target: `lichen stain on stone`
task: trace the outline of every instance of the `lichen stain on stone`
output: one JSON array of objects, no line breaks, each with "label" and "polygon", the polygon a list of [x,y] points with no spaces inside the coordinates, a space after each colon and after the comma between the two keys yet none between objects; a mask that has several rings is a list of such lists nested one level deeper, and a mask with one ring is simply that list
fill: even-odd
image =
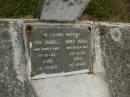
[{"label": "lichen stain on stone", "polygon": [[68,2],[70,0],[63,0],[64,2]]},{"label": "lichen stain on stone", "polygon": [[115,28],[110,30],[111,38],[115,41],[117,42],[121,40],[121,33],[119,28]]},{"label": "lichen stain on stone", "polygon": [[78,1],[77,4],[82,4],[84,2],[82,1]]},{"label": "lichen stain on stone", "polygon": [[0,33],[1,35],[0,34],[1,38],[0,36],[1,39],[6,39],[6,40],[10,38],[10,35],[9,37],[8,32],[7,34],[5,30],[3,33]]},{"label": "lichen stain on stone", "polygon": [[74,6],[74,4],[75,3],[71,2],[67,5],[70,6]]},{"label": "lichen stain on stone", "polygon": [[130,32],[129,30],[128,35],[130,38]]}]

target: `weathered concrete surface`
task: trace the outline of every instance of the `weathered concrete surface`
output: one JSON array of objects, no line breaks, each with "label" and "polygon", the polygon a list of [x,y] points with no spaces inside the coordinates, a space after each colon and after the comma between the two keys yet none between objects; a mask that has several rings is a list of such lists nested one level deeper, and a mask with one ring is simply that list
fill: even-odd
[{"label": "weathered concrete surface", "polygon": [[[99,41],[101,49],[102,64],[104,68],[106,73],[105,77],[106,81],[108,84],[111,97],[130,97],[130,24],[125,24],[107,23],[98,23],[96,24],[97,26],[93,29],[95,29],[95,33],[97,29],[97,38],[98,36],[100,41]],[[96,49],[95,50],[96,52]]]},{"label": "weathered concrete surface", "polygon": [[109,95],[109,91],[105,82],[102,76],[100,75],[84,74],[79,74],[81,75],[66,76],[54,78],[43,79],[39,80],[32,80],[32,85],[33,85],[38,96],[39,97],[62,97],[60,96],[65,97],[98,97],[96,96],[101,97],[110,97]]},{"label": "weathered concrete surface", "polygon": [[24,49],[22,34],[22,30],[21,25],[23,21],[19,20],[20,21],[8,20],[0,20],[0,97],[36,97],[34,92],[30,84],[27,80],[25,74],[25,66],[26,60],[24,56]]},{"label": "weathered concrete surface", "polygon": [[39,9],[36,14],[36,17],[38,17],[42,20],[49,20],[64,21],[72,21],[77,19],[82,13],[87,6],[87,5],[89,1],[90,0],[40,0],[39,3]]}]

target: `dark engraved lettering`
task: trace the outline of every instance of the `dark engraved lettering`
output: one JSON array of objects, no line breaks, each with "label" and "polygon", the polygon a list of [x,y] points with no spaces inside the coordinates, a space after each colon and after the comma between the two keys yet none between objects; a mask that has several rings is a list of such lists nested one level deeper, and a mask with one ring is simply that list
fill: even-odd
[{"label": "dark engraved lettering", "polygon": [[56,73],[69,72],[86,69],[89,69],[91,60],[91,37],[92,37],[90,32],[86,32],[88,31],[86,29],[71,27],[67,27],[67,28],[60,26],[62,27],[44,27],[34,26],[32,32],[31,41],[27,42],[30,44],[32,44],[33,45],[29,47],[30,49],[31,65],[32,63],[31,69],[32,67],[32,72],[33,76],[44,73],[47,74],[52,74]]}]

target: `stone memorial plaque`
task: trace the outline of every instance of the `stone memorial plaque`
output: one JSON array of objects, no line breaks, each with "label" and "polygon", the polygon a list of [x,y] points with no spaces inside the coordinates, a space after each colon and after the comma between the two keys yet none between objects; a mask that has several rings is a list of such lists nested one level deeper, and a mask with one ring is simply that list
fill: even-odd
[{"label": "stone memorial plaque", "polygon": [[83,28],[71,26],[53,26],[37,25],[31,25],[32,27],[32,31],[28,40],[29,51],[31,62],[31,75],[34,76],[44,73],[45,74],[50,74],[65,73],[82,70],[91,68],[90,67],[91,57],[91,32],[87,31],[87,29],[83,27]]}]

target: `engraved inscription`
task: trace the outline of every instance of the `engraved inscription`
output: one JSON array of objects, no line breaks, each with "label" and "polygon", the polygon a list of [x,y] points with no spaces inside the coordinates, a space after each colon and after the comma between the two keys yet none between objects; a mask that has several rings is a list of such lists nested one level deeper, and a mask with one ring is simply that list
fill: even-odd
[{"label": "engraved inscription", "polygon": [[33,29],[30,44],[31,42],[32,46],[30,46],[30,52],[32,68],[32,76],[43,73],[50,74],[56,73],[69,72],[86,69],[89,69],[90,64],[91,60],[91,33],[86,31],[85,29],[69,27],[68,28],[60,27],[40,27],[34,26]]}]

